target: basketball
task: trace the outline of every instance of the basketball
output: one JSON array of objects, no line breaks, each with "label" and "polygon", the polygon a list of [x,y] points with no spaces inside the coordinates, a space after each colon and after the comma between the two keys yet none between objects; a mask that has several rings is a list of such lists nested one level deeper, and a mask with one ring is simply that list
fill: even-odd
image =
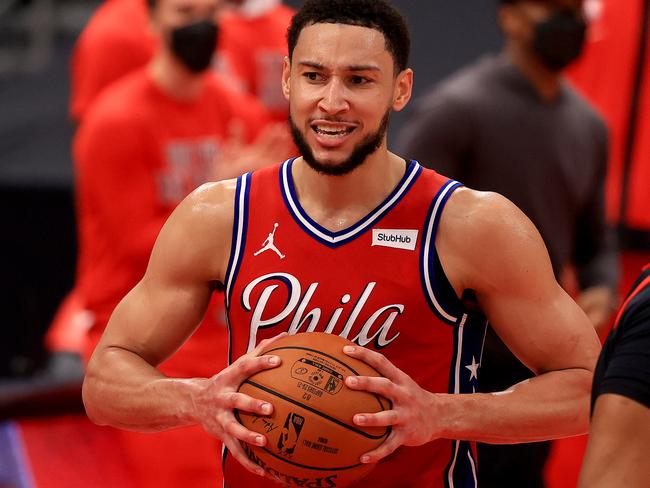
[{"label": "basketball", "polygon": [[372,413],[390,409],[390,402],[383,397],[367,392],[351,390],[343,382],[349,375],[380,376],[372,367],[343,353],[343,346],[353,344],[346,339],[327,333],[303,333],[283,338],[271,344],[264,354],[277,355],[283,359],[280,367],[255,374],[242,384],[238,391],[273,404],[273,414],[267,417],[236,411],[237,419],[249,429],[266,435],[268,442],[264,448],[243,444],[248,456],[279,482],[293,486],[318,487],[344,487],[365,476],[374,466],[358,462],[361,455],[379,446],[391,432],[389,427],[358,427],[353,422],[353,415],[360,413]]}]

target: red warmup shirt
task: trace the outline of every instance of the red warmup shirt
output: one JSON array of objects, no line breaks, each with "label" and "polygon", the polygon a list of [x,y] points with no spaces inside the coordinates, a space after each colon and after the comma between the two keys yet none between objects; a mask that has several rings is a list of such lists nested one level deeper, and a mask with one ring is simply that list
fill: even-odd
[{"label": "red warmup shirt", "polygon": [[613,222],[633,231],[633,236],[648,236],[644,241],[650,245],[650,28],[644,31],[644,24],[650,24],[650,8],[646,0],[601,0],[588,3],[588,15],[592,17],[587,44],[583,56],[567,73],[572,82],[597,106],[608,122],[611,136],[609,173],[607,183],[608,215]]},{"label": "red warmup shirt", "polygon": [[219,70],[232,79],[242,89],[259,99],[267,108],[275,120],[285,122],[288,114],[288,105],[281,91],[281,77],[284,58],[287,54],[286,33],[295,12],[289,7],[279,4],[266,12],[256,15],[234,12],[224,15],[220,23],[220,33],[217,66]]},{"label": "red warmup shirt", "polygon": [[[267,118],[266,112],[256,101],[227,88],[212,74],[206,75],[206,84],[199,97],[191,102],[177,101],[161,91],[145,70],[138,70],[108,88],[91,108],[80,127],[74,142],[74,154],[76,167],[80,249],[78,267],[77,288],[86,306],[95,316],[94,335],[101,333],[117,303],[143,276],[155,240],[164,223],[178,203],[196,187],[211,179],[211,169],[218,160],[221,145],[229,133],[229,124],[236,119],[242,120],[250,138],[257,135]],[[207,371],[215,372],[215,366],[212,361]],[[192,360],[200,368],[201,360],[197,357]]]},{"label": "red warmup shirt", "polygon": [[71,85],[70,114],[73,119],[81,120],[90,105],[100,92],[109,84],[134,70],[143,66],[151,59],[158,43],[148,28],[148,14],[145,0],[107,0],[97,10],[79,37],[72,56],[71,65]]},{"label": "red warmup shirt", "polygon": [[[466,311],[444,274],[435,248],[436,232],[446,203],[459,184],[421,166],[415,161],[408,163],[403,177],[389,196],[357,224],[334,233],[314,222],[301,206],[292,177],[292,160],[239,177],[236,194],[232,252],[226,274],[226,303],[230,329],[230,361],[253,349],[260,341],[283,332],[326,332],[346,337],[359,345],[381,351],[398,367],[428,391],[455,394],[472,393],[477,389],[482,347],[486,324],[484,317]],[[454,488],[476,486],[476,466],[473,443],[441,439],[417,447],[402,447],[379,463],[369,475],[353,486],[380,488],[414,487],[423,488]],[[336,487],[337,471],[322,473],[294,464],[292,477],[286,474],[287,463],[268,470],[292,486]],[[249,473],[226,451],[224,455],[224,478],[226,488],[255,487],[271,488],[277,485]],[[318,445],[317,439],[300,439],[296,442]],[[266,451],[275,456],[277,446],[269,445]],[[333,460],[323,460],[324,465],[332,466]]]}]

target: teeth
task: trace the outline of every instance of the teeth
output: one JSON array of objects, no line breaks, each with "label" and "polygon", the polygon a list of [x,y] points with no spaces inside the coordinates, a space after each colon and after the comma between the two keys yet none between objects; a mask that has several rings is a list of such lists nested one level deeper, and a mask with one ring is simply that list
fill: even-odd
[{"label": "teeth", "polygon": [[352,132],[353,128],[347,127],[342,127],[322,126],[316,125],[314,127],[315,131],[322,135],[333,136],[340,136],[348,134]]}]

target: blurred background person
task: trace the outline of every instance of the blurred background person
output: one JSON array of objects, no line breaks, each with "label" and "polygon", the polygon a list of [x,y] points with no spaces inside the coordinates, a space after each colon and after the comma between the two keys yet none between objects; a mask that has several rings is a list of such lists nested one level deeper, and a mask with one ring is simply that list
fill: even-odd
[{"label": "blurred background person", "polygon": [[[214,17],[218,31],[217,53],[210,60],[211,68],[217,71],[230,89],[243,91],[255,97],[263,103],[274,121],[286,123],[287,107],[278,82],[286,49],[285,33],[294,10],[284,5],[278,0],[218,0]],[[71,62],[70,116],[78,123],[103,90],[119,79],[147,64],[155,54],[159,40],[152,30],[147,8],[148,0],[106,0],[96,11],[77,41]],[[68,295],[57,312],[46,338],[49,350],[53,351],[55,360],[81,350],[90,316],[77,292]],[[277,156],[276,145],[286,146],[286,155],[292,154],[289,138],[279,133],[279,126],[266,134],[266,144]],[[239,127],[233,127],[232,141],[228,144],[229,158],[237,157],[241,162],[247,155],[242,153],[245,145]],[[50,362],[56,366],[60,360]]]},{"label": "blurred background person", "polygon": [[[143,275],[151,249],[162,226],[178,203],[195,188],[204,182],[237,176],[246,171],[279,161],[287,154],[288,140],[272,126],[261,134],[268,119],[265,109],[254,99],[230,87],[210,70],[219,32],[215,19],[219,5],[218,0],[149,0],[151,29],[159,41],[152,60],[144,68],[138,69],[106,87],[85,112],[74,141],[74,153],[78,201],[79,257],[75,290],[93,321],[83,355],[89,357],[113,310],[121,298]],[[207,440],[201,429],[184,429],[156,437],[117,432],[138,486],[214,486],[218,481],[218,445]],[[161,370],[167,374],[184,377],[208,376],[226,364],[227,339],[221,296],[218,292],[213,299],[211,312],[192,338]]]},{"label": "blurred background person", "polygon": [[617,486],[629,488],[642,488],[647,486],[650,478],[650,467],[646,460],[646,451],[650,438],[650,264],[647,264],[632,288],[618,314],[615,326],[604,344],[594,376],[592,395],[592,419],[588,444],[578,486],[580,488],[607,488]]},{"label": "blurred background person", "polygon": [[[422,99],[412,118],[402,131],[398,150],[426,165],[473,188],[499,192],[519,206],[536,225],[547,245],[556,276],[559,280],[569,266],[575,265],[580,290],[576,298],[599,331],[604,329],[613,310],[617,284],[617,256],[613,233],[605,221],[604,185],[607,160],[607,131],[603,122],[591,107],[567,85],[560,72],[581,53],[586,28],[581,0],[501,0],[498,12],[499,25],[505,37],[505,47],[500,55],[484,57],[439,84]],[[479,444],[479,480],[482,487],[524,486],[533,488],[544,486],[544,469],[550,446],[548,442],[511,446]],[[533,373],[517,360],[490,328],[487,335],[481,367],[480,389],[487,392],[504,390],[510,385],[531,377]]]}]

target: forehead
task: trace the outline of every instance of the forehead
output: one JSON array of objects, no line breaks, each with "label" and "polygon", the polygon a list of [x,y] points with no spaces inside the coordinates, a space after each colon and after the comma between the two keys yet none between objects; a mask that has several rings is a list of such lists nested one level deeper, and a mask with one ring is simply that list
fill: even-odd
[{"label": "forehead", "polygon": [[381,32],[371,28],[344,24],[318,23],[306,27],[302,29],[293,53],[292,63],[313,62],[330,68],[373,64],[382,69],[393,64],[392,56],[387,49],[385,39]]}]

